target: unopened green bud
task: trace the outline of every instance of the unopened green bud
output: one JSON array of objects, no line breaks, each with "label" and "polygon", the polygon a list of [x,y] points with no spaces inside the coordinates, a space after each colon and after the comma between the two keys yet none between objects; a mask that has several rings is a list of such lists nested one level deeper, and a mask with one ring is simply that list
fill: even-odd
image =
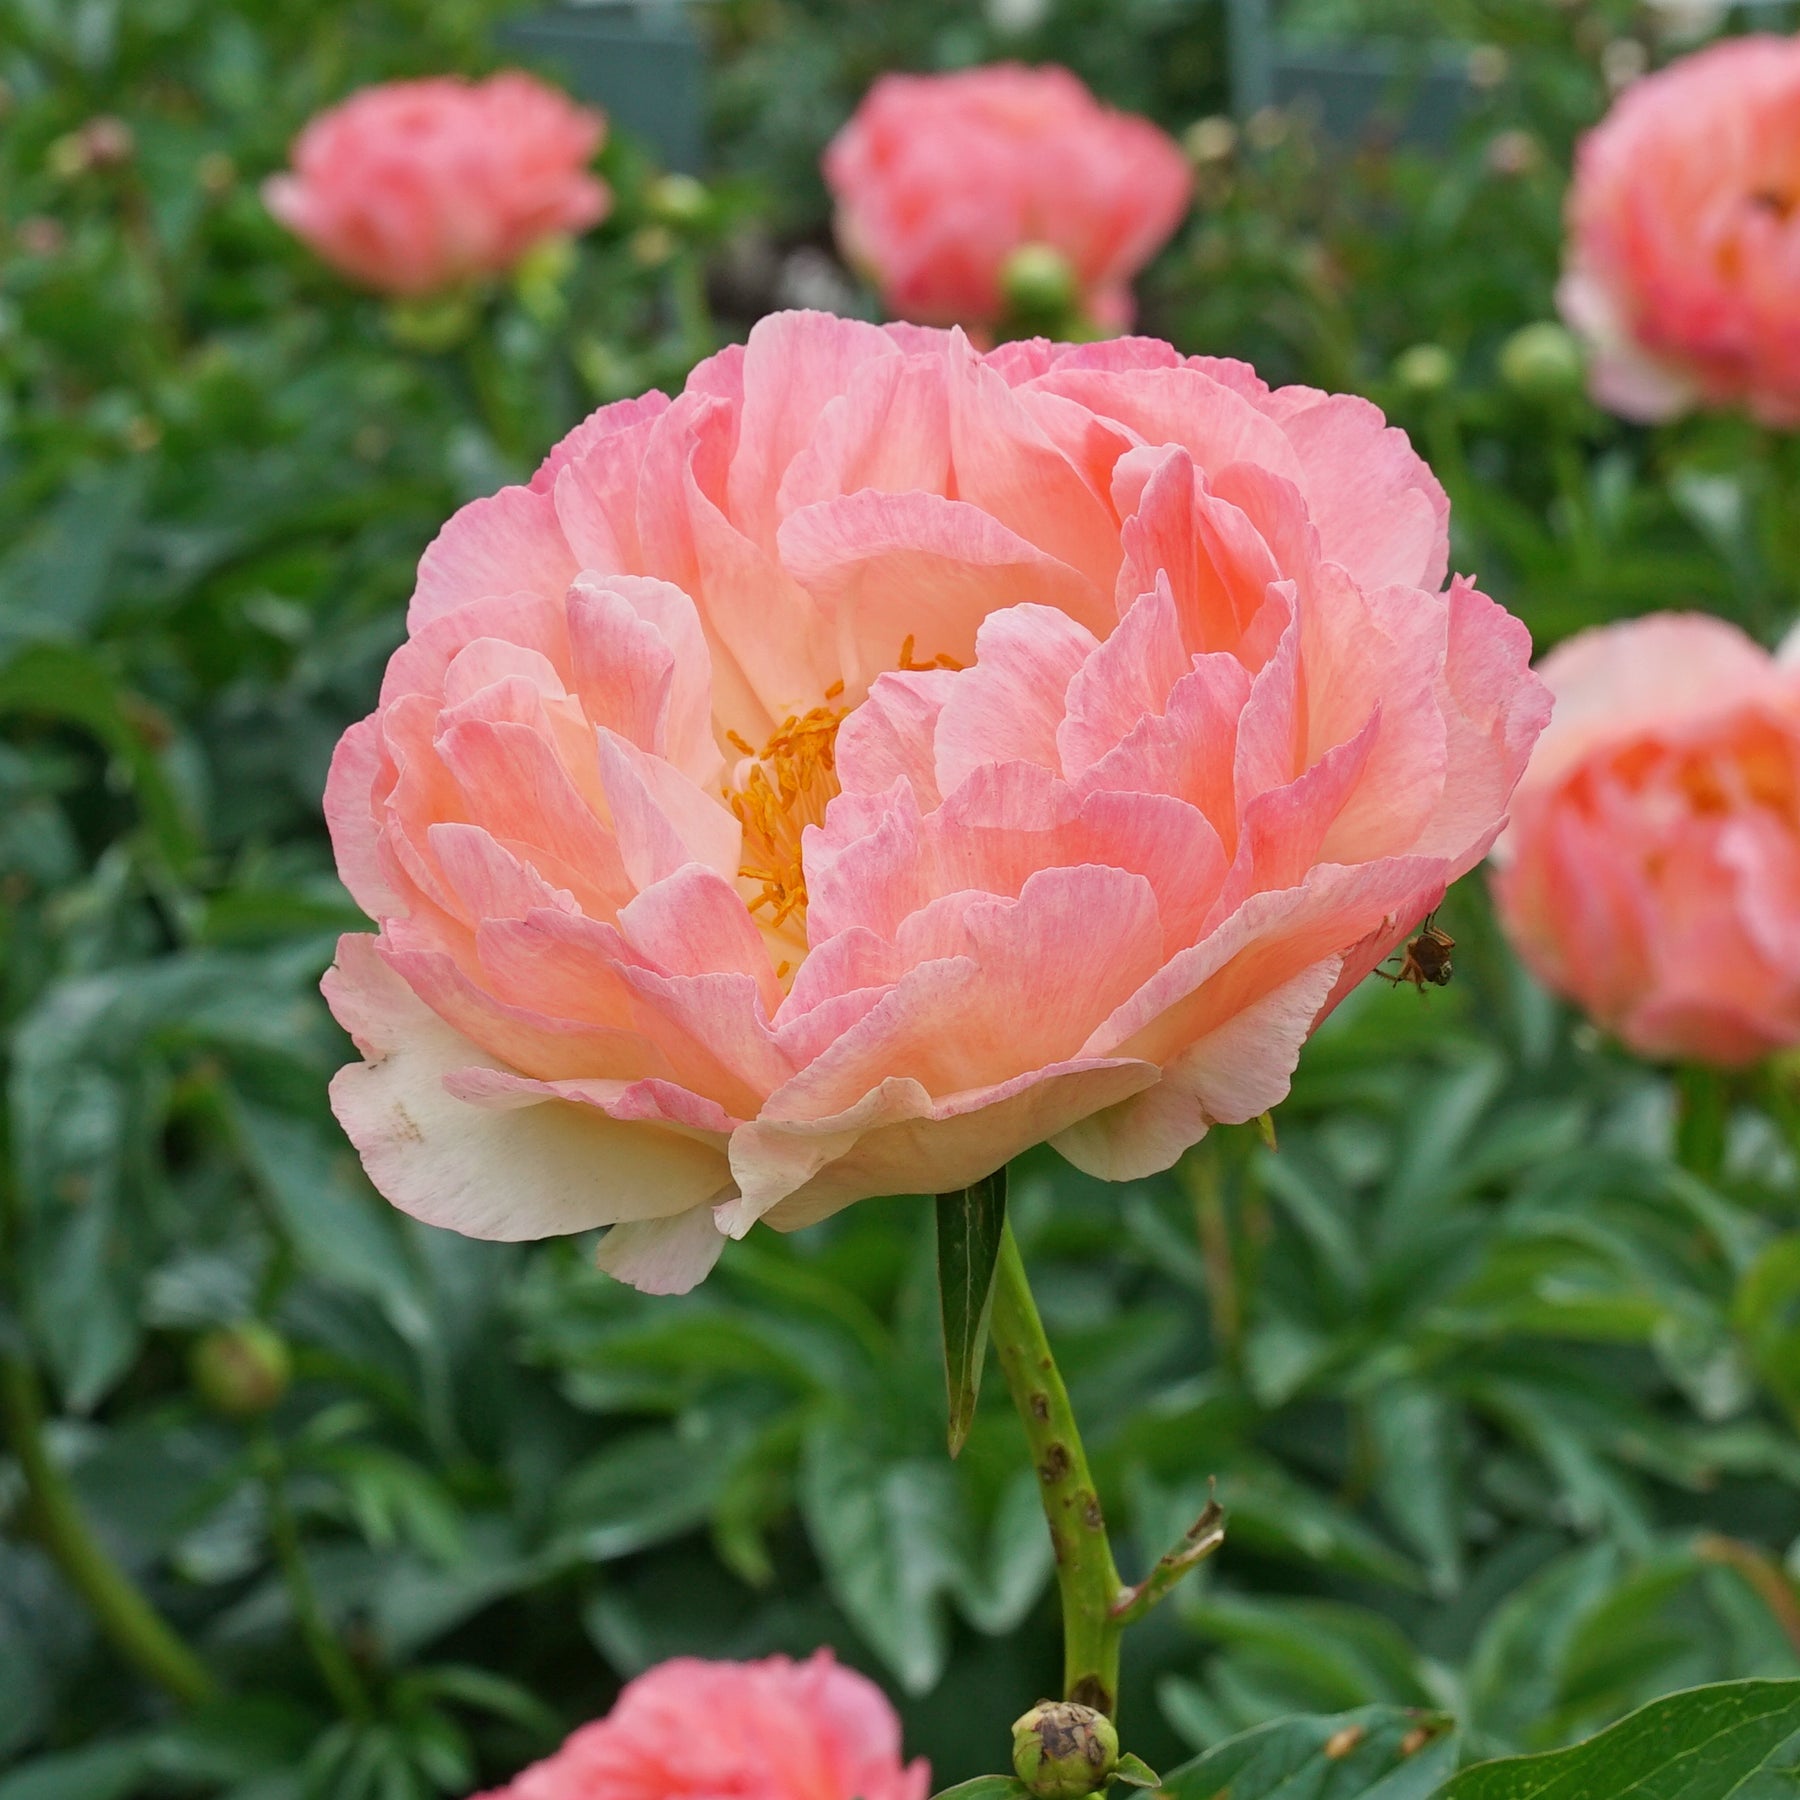
[{"label": "unopened green bud", "polygon": [[1040,243],[1022,245],[1009,256],[1001,271],[1001,291],[1009,310],[1030,320],[1060,320],[1072,314],[1080,297],[1076,275],[1066,255],[1052,246]]},{"label": "unopened green bud", "polygon": [[1525,398],[1541,401],[1561,399],[1580,391],[1585,375],[1584,357],[1578,341],[1564,326],[1553,321],[1543,321],[1520,328],[1507,339],[1499,354],[1499,372],[1507,385]]},{"label": "unopened green bud", "polygon": [[455,348],[470,335],[479,319],[478,304],[473,293],[458,289],[435,295],[392,300],[385,309],[385,319],[391,339],[402,348],[427,354],[440,354]]},{"label": "unopened green bud", "polygon": [[645,196],[647,210],[657,222],[676,228],[692,227],[704,220],[711,208],[711,197],[705,185],[693,176],[680,173],[668,173],[658,177],[649,184]]},{"label": "unopened green bud", "polygon": [[1414,345],[1399,354],[1393,365],[1394,377],[1401,387],[1411,394],[1423,397],[1443,392],[1453,384],[1456,373],[1456,363],[1451,353],[1441,345],[1427,342]]},{"label": "unopened green bud", "polygon": [[267,1326],[257,1321],[250,1321],[206,1333],[192,1348],[189,1368],[195,1388],[210,1407],[228,1417],[246,1419],[258,1417],[272,1410],[286,1394],[292,1375],[291,1353],[283,1337]]},{"label": "unopened green bud", "polygon": [[1077,1800],[1105,1788],[1119,1761],[1119,1741],[1113,1722],[1099,1711],[1070,1702],[1043,1702],[1029,1710],[1013,1725],[1013,1764],[1016,1775],[1038,1800]]}]

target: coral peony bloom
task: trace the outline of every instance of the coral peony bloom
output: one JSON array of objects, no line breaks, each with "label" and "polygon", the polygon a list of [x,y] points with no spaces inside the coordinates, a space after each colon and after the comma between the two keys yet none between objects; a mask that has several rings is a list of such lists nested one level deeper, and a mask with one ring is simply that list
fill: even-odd
[{"label": "coral peony bloom", "polygon": [[1497,855],[1496,891],[1505,925],[1526,962],[1547,984],[1571,998],[1639,1054],[1736,1066],[1800,1042],[1800,671],[1774,658],[1726,622],[1705,615],[1657,615],[1580,634],[1546,658],[1541,671],[1556,699],[1555,721],[1541,739],[1515,801],[1513,822]]},{"label": "coral peony bloom", "polygon": [[336,1077],[334,1106],[379,1189],[414,1215],[476,1235],[522,1239],[617,1222],[601,1261],[647,1289],[686,1288],[758,1217],[789,1230],[869,1195],[960,1189],[1046,1138],[1088,1172],[1123,1179],[1165,1168],[1213,1122],[1247,1120],[1281,1100],[1309,1029],[1489,848],[1546,709],[1523,627],[1461,580],[1445,591],[1447,500],[1407,442],[1364,400],[1262,385],[1249,369],[1141,340],[975,352],[962,335],[786,313],[695,371],[684,394],[606,407],[556,449],[532,483],[464,507],[431,548],[376,711],[341,741],[325,798],[341,872],[381,935],[345,938],[327,993],[367,1059]]},{"label": "coral peony bloom", "polygon": [[1107,109],[1067,70],[1008,64],[937,76],[885,75],[825,152],[824,173],[838,205],[838,234],[847,256],[875,280],[891,313],[924,323],[992,326],[1005,311],[1001,276],[1010,257],[1025,246],[1048,245],[1068,260],[1089,314],[1108,329],[1124,330],[1134,315],[1129,283],[1178,227],[1190,201],[1192,174],[1176,143],[1145,119]]},{"label": "coral peony bloom", "polygon": [[270,211],[341,273],[380,292],[401,296],[422,295],[483,275],[505,273],[546,236],[584,231],[607,215],[610,189],[587,168],[605,138],[605,118],[531,76],[515,70],[475,84],[451,77],[370,86],[310,121],[294,144],[293,171],[269,178],[263,193]]},{"label": "coral peony bloom", "polygon": [[1569,249],[1559,300],[1565,318],[1593,348],[1591,387],[1598,402],[1629,418],[1654,422],[1698,405],[1743,405],[1768,424],[1800,425],[1800,38],[1757,36],[1723,41],[1631,86],[1580,146],[1568,213]]},{"label": "coral peony bloom", "polygon": [[555,1754],[523,1772],[510,1785],[477,1800],[837,1800],[926,1800],[930,1771],[923,1759],[902,1766],[899,1722],[881,1690],[822,1650],[802,1664],[780,1656],[753,1663],[708,1662],[688,1657],[665,1662],[626,1685],[609,1716],[576,1730]]}]

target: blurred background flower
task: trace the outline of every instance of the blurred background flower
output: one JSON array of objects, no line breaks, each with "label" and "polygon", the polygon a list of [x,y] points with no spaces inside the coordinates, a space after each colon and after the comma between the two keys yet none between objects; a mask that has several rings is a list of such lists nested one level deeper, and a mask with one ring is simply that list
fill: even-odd
[{"label": "blurred background flower", "polygon": [[294,143],[292,172],[271,176],[263,190],[273,215],[346,276],[380,292],[404,296],[429,294],[480,277],[507,273],[547,237],[586,231],[606,216],[610,190],[588,167],[606,137],[603,117],[528,74],[508,71],[476,83],[446,78],[389,83],[365,89],[312,120]]},{"label": "blurred background flower", "polygon": [[1504,921],[1530,967],[1642,1055],[1740,1066],[1800,1044],[1800,669],[1777,660],[1728,624],[1701,615],[1667,615],[1577,635],[1542,665],[1557,706],[1515,802],[1496,887]]},{"label": "blurred background flower", "polygon": [[1758,419],[1788,427],[1800,419],[1800,41],[1760,35],[1716,45],[1634,85],[1580,146],[1569,204],[1570,252],[1559,298],[1565,318],[1592,343],[1594,397],[1632,419],[1661,420],[1697,404],[1745,406]]},{"label": "blurred background flower", "polygon": [[[837,204],[836,231],[848,259],[875,283],[890,314],[919,322],[993,331],[1014,308],[1068,326],[1083,319],[1102,331],[1123,331],[1135,315],[1129,284],[1180,224],[1190,196],[1191,173],[1175,142],[1148,121],[1106,108],[1066,69],[1000,65],[939,76],[883,75],[825,152],[824,172]],[[1018,259],[1050,255],[1058,260],[1034,290]],[[1059,268],[1068,291],[1053,290]]]},{"label": "blurred background flower", "polygon": [[752,1663],[718,1663],[686,1658],[665,1662],[628,1683],[607,1717],[579,1729],[551,1756],[484,1800],[706,1800],[729,1794],[735,1800],[926,1800],[930,1768],[921,1760],[902,1766],[899,1721],[878,1687],[821,1651],[802,1664],[780,1656]]}]

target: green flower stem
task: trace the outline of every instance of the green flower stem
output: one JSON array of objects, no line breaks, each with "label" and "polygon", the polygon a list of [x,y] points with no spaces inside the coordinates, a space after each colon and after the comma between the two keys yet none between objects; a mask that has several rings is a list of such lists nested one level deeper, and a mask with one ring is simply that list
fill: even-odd
[{"label": "green flower stem", "polygon": [[1243,1305],[1226,1194],[1222,1147],[1212,1134],[1179,1163],[1177,1174],[1192,1202],[1200,1247],[1212,1335],[1220,1361],[1233,1370],[1241,1363],[1243,1332]]},{"label": "green flower stem", "polygon": [[180,1702],[194,1706],[215,1698],[219,1690],[213,1676],[96,1538],[66,1477],[50,1455],[44,1441],[42,1403],[36,1375],[28,1363],[15,1356],[0,1357],[0,1409],[31,1500],[41,1541],[64,1575],[89,1608],[108,1640],[123,1658]]},{"label": "green flower stem", "polygon": [[1064,1627],[1065,1698],[1112,1716],[1117,1710],[1123,1620],[1116,1610],[1126,1594],[1115,1564],[1100,1504],[1067,1394],[1035,1304],[1010,1221],[1002,1234],[995,1279],[991,1334],[1011,1396],[1024,1425],[1055,1550]]},{"label": "green flower stem", "polygon": [[279,1445],[271,1433],[260,1432],[254,1455],[265,1487],[271,1541],[300,1635],[333,1699],[347,1717],[366,1721],[372,1714],[369,1698],[355,1664],[324,1614],[304,1556],[297,1524],[286,1496],[286,1466]]},{"label": "green flower stem", "polygon": [[1676,1077],[1677,1107],[1677,1153],[1679,1162],[1691,1172],[1709,1180],[1717,1177],[1723,1163],[1733,1095],[1730,1079],[1724,1072],[1704,1065],[1690,1064],[1681,1066]]}]

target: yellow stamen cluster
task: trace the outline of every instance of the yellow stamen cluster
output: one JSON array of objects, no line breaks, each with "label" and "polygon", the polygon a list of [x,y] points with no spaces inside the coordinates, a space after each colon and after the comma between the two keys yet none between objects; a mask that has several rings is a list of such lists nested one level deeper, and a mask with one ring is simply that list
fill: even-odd
[{"label": "yellow stamen cluster", "polygon": [[[802,835],[806,825],[822,823],[828,802],[840,791],[835,768],[835,739],[846,710],[827,704],[785,719],[759,752],[735,733],[727,734],[732,745],[754,761],[741,787],[726,790],[725,799],[743,828],[742,877],[759,885],[760,891],[750,903],[752,913],[766,912],[768,925],[778,928],[798,914],[803,920],[807,899],[802,858]],[[826,693],[827,702],[840,698],[843,691],[841,682]]]},{"label": "yellow stamen cluster", "polygon": [[[739,786],[727,788],[723,797],[743,829],[741,877],[760,889],[749,903],[751,913],[764,914],[767,927],[778,929],[797,917],[803,926],[807,901],[802,854],[802,835],[808,824],[822,824],[827,806],[840,791],[835,764],[836,732],[850,709],[834,704],[842,699],[846,685],[840,680],[825,691],[824,704],[784,720],[760,751],[734,731],[726,739],[752,764]],[[960,670],[966,666],[946,653],[923,662],[915,660],[915,638],[909,634],[901,648],[897,666],[901,671]],[[792,966],[784,961],[777,969],[778,978],[785,979]]]}]

